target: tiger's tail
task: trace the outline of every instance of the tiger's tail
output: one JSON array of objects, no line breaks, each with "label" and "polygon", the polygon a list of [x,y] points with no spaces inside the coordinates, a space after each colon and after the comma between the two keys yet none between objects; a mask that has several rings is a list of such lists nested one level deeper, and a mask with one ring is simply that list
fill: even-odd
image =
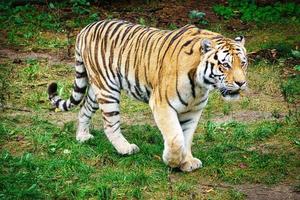
[{"label": "tiger's tail", "polygon": [[51,83],[48,88],[48,95],[49,99],[53,106],[54,106],[62,111],[67,111],[71,109],[73,107],[77,105],[81,102],[85,95],[86,90],[88,86],[88,78],[86,70],[81,56],[78,50],[76,48],[75,55],[76,62],[75,67],[75,71],[76,71],[74,84],[73,86],[73,90],[68,100],[64,100],[58,95],[57,88],[57,83]]}]

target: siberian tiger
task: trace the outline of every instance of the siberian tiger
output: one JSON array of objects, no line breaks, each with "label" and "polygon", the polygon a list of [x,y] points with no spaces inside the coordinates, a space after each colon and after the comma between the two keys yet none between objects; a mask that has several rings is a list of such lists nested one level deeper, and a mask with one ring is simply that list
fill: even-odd
[{"label": "siberian tiger", "polygon": [[155,121],[164,139],[163,161],[171,167],[178,167],[183,171],[192,171],[202,166],[201,161],[192,156],[191,147],[194,132],[203,109],[207,103],[209,92],[217,88],[225,99],[235,99],[239,97],[239,93],[246,88],[246,77],[247,59],[244,44],[244,37],[240,36],[233,40],[216,33],[200,29],[192,25],[187,25],[177,30],[162,30],[134,24],[125,21],[113,20],[105,20],[87,25],[77,36],[75,48],[76,69],[74,88],[69,100],[63,100],[58,96],[56,83],[50,84],[48,90],[49,98],[53,105],[63,111],[67,111],[74,106],[79,104],[84,98],[84,102],[80,110],[76,138],[80,143],[94,137],[90,134],[89,126],[92,115],[100,108],[102,112],[105,134],[119,154],[128,155],[140,151],[137,145],[129,143],[121,133],[120,126],[120,110],[119,106],[120,92],[123,88],[133,98],[149,104],[154,116]]}]

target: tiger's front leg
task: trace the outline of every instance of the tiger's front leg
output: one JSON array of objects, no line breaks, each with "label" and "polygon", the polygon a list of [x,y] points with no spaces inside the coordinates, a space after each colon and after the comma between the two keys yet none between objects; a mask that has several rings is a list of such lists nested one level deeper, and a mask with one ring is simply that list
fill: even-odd
[{"label": "tiger's front leg", "polygon": [[193,157],[191,150],[192,142],[194,133],[196,129],[202,110],[198,110],[200,111],[191,111],[187,113],[181,114],[179,116],[180,123],[182,128],[184,137],[186,150],[187,152],[185,157],[180,166],[180,169],[183,171],[189,172],[201,167],[202,167],[202,161],[197,158]]},{"label": "tiger's front leg", "polygon": [[163,161],[168,165],[171,167],[179,167],[183,160],[184,160],[186,153],[186,151],[184,143],[184,138],[182,130],[178,119],[176,111],[167,105],[153,105],[152,103],[151,107],[154,117],[156,123],[163,136],[164,142]]}]

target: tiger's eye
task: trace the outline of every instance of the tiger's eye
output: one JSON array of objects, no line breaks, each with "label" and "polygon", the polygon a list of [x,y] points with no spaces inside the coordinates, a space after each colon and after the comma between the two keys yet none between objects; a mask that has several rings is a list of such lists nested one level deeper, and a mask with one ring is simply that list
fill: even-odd
[{"label": "tiger's eye", "polygon": [[230,65],[227,63],[223,63],[223,67],[228,68],[230,68]]}]

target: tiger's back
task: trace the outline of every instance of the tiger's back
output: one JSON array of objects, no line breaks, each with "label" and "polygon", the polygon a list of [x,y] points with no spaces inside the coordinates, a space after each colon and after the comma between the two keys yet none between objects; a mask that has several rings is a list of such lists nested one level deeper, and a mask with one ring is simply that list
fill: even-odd
[{"label": "tiger's back", "polygon": [[[161,30],[133,24],[123,21],[116,21],[102,21],[86,27],[78,36],[76,46],[82,57],[89,75],[90,83],[99,88],[113,90],[117,88],[124,89],[131,96],[141,101],[148,102],[153,89],[157,89],[162,101],[164,95],[163,91],[167,90],[166,86],[166,82],[171,82],[177,79],[180,75],[185,74],[196,68],[199,62],[200,56],[196,57],[193,55],[194,51],[200,51],[200,46],[197,42],[201,39],[201,31],[194,26],[190,25],[174,31]],[[217,34],[209,32],[210,36],[216,36]],[[170,83],[169,86],[177,84]],[[179,55],[181,59],[178,61]],[[174,97],[178,94],[173,94]]]}]

